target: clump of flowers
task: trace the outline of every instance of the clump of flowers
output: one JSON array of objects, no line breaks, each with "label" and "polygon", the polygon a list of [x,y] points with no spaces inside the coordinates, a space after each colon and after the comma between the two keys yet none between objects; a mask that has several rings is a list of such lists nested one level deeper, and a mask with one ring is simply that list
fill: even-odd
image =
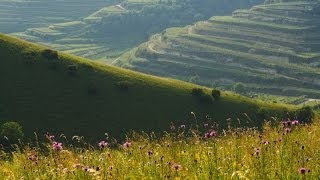
[{"label": "clump of flowers", "polygon": [[102,149],[107,147],[108,145],[109,144],[105,141],[100,141],[98,144],[98,146]]},{"label": "clump of flowers", "polygon": [[62,145],[63,144],[55,141],[52,143],[52,146],[53,150],[57,151],[61,151],[63,149]]},{"label": "clump of flowers", "polygon": [[205,133],[204,137],[208,139],[209,138],[216,137],[217,135],[216,131],[212,131],[214,130],[211,131],[207,133]]},{"label": "clump of flowers", "polygon": [[299,125],[299,121],[298,120],[294,120],[290,123],[293,125]]},{"label": "clump of flowers", "polygon": [[127,141],[127,143],[126,141],[123,145],[124,148],[129,148],[132,144],[132,143]]},{"label": "clump of flowers", "polygon": [[291,121],[289,120],[287,121],[283,121],[282,124],[284,127],[287,127],[291,125]]},{"label": "clump of flowers", "polygon": [[256,153],[253,153],[257,156],[259,156],[260,152],[260,148],[255,148],[254,151]]},{"label": "clump of flowers", "polygon": [[183,167],[179,164],[176,163],[172,165],[172,168],[177,171],[181,169]]},{"label": "clump of flowers", "polygon": [[299,173],[304,175],[305,173],[306,175],[307,169],[303,167],[302,167],[298,169]]},{"label": "clump of flowers", "polygon": [[291,132],[291,129],[289,128],[285,128],[285,131],[287,134]]},{"label": "clump of flowers", "polygon": [[38,159],[37,155],[33,154],[29,153],[31,154],[28,154],[28,159],[34,163],[37,164],[38,163]]}]

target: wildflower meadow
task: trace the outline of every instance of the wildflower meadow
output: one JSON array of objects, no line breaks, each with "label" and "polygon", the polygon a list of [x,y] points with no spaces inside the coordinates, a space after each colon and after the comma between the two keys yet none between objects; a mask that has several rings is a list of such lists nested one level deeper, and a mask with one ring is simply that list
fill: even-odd
[{"label": "wildflower meadow", "polygon": [[238,129],[240,128],[217,131],[214,124],[207,123],[193,127],[186,125],[177,125],[171,124],[171,130],[158,137],[155,133],[131,133],[122,141],[118,141],[107,136],[103,137],[95,143],[90,144],[85,142],[83,137],[75,136],[68,140],[64,135],[56,136],[49,133],[45,135],[47,141],[27,144],[14,145],[15,149],[10,152],[3,150],[0,157],[0,179],[134,179],[320,179],[320,124],[317,120],[310,125],[301,124],[299,120],[286,120],[276,125],[266,122],[263,129],[250,128]]}]

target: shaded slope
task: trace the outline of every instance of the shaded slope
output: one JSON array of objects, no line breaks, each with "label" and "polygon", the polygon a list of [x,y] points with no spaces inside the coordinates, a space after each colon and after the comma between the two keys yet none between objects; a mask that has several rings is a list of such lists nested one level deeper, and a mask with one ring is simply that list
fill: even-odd
[{"label": "shaded slope", "polygon": [[[59,53],[59,59],[53,58],[49,60],[42,56],[45,48],[0,34],[0,85],[0,120],[16,120],[22,124],[28,135],[32,135],[33,131],[42,133],[53,130],[70,135],[79,134],[89,136],[102,136],[106,131],[116,136],[121,132],[129,129],[150,130],[160,131],[166,129],[171,121],[183,123],[191,123],[195,122],[190,114],[191,110],[196,113],[199,121],[203,117],[208,114],[219,123],[221,128],[226,127],[226,118],[231,118],[231,122],[237,122],[235,125],[239,125],[237,118],[239,118],[243,126],[260,126],[263,118],[272,115],[283,115],[284,106],[264,103],[259,102],[229,93],[223,93],[221,98],[211,104],[200,102],[190,94],[192,89],[198,86],[180,81],[150,76],[111,66],[104,65],[69,55]],[[247,113],[253,120],[248,119],[243,113]]]},{"label": "shaded slope", "polygon": [[195,76],[200,78],[196,83],[215,87],[219,86],[229,89],[237,82],[243,83],[246,87],[245,92],[251,91],[290,95],[307,95],[320,98],[320,38],[319,34],[320,24],[319,1],[299,1],[293,2],[261,5],[255,6],[249,10],[239,10],[234,12],[232,16],[223,16],[213,17],[208,20],[183,28],[174,28],[168,29],[163,33],[155,36],[138,48],[134,49],[113,63],[123,67],[132,68],[139,71],[165,76],[169,76],[185,80],[191,80]]}]

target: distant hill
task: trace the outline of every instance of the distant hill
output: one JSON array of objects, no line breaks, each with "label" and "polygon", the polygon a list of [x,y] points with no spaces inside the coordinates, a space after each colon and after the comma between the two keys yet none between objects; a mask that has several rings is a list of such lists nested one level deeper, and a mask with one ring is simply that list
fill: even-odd
[{"label": "distant hill", "polygon": [[0,32],[5,33],[21,32],[26,30],[28,28],[35,28],[49,25],[50,24],[61,23],[69,21],[74,21],[79,20],[87,16],[88,14],[96,11],[102,7],[107,6],[114,4],[120,1],[116,0],[53,0],[0,0]]},{"label": "distant hill", "polygon": [[[225,15],[229,14],[235,9],[248,7],[263,2],[263,0],[170,0],[114,0],[110,5],[102,6],[94,12],[89,13],[84,17],[82,16],[74,20],[55,23],[39,27],[31,27],[23,32],[15,33],[12,35],[34,42],[41,43],[53,48],[69,53],[88,58],[107,62],[111,62],[124,52],[140,44],[148,39],[150,35],[160,32],[169,27],[185,26],[200,20],[205,20],[214,15]],[[64,2],[59,2],[63,6]]]},{"label": "distant hill", "polygon": [[[269,104],[256,101],[230,93],[222,92],[220,98],[212,99],[210,89],[177,80],[156,77],[98,63],[70,55],[56,52],[43,47],[4,35],[0,35],[0,52],[1,56],[0,63],[0,122],[11,120],[20,122],[25,130],[27,135],[32,136],[34,131],[42,133],[48,131],[60,132],[70,135],[80,134],[89,137],[101,137],[106,132],[119,137],[119,133],[130,129],[152,131],[160,131],[168,129],[170,122],[189,124],[195,122],[194,116],[189,112],[194,112],[200,124],[206,122],[205,118],[206,114],[214,121],[220,124],[220,128],[226,128],[227,120],[234,126],[260,126],[265,118],[272,116],[287,117],[286,111],[292,114],[296,107],[277,104]],[[202,88],[204,93],[199,92],[198,88]]]},{"label": "distant hill", "polygon": [[220,87],[231,90],[235,90],[240,93],[257,92],[294,96],[306,95],[315,98],[320,98],[320,12],[320,2],[316,0],[308,1],[297,1],[277,3],[269,1],[262,5],[255,6],[248,10],[237,10],[230,16],[215,16],[206,21],[201,21],[193,25],[182,28],[169,28],[162,33],[154,36],[147,42],[133,49],[113,63],[120,66],[156,75],[172,77],[212,87]]}]

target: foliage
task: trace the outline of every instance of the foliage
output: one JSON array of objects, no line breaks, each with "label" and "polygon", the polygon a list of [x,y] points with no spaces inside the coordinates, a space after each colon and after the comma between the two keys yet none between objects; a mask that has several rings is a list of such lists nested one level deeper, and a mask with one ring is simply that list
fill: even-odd
[{"label": "foliage", "polygon": [[6,142],[13,143],[17,143],[19,139],[23,140],[24,134],[22,128],[22,127],[19,123],[12,121],[8,121],[1,125],[0,130],[0,138],[3,143],[8,143]]},{"label": "foliage", "polygon": [[131,83],[128,81],[120,81],[116,83],[117,88],[122,91],[128,91],[130,87],[131,88],[132,87],[132,83]]},{"label": "foliage", "polygon": [[58,58],[58,52],[50,49],[44,49],[41,53],[44,58],[46,58],[46,59],[51,61],[59,59]]},{"label": "foliage", "polygon": [[[267,122],[261,132],[253,128],[247,129],[228,129],[222,132],[217,132],[209,127],[215,125],[211,122],[199,125],[205,129],[201,132],[183,125],[163,136],[157,136],[153,133],[132,133],[123,141],[119,141],[109,138],[104,138],[88,147],[82,137],[76,136],[64,143],[66,138],[57,136],[48,136],[49,141],[35,143],[45,145],[40,149],[36,146],[28,145],[22,151],[8,152],[13,154],[11,160],[0,158],[0,179],[12,179],[18,178],[43,179],[188,179],[192,176],[192,179],[317,179],[319,175],[320,127],[319,121],[308,126],[299,125],[299,121],[286,121],[273,127]],[[3,152],[1,158],[7,155]]]},{"label": "foliage", "polygon": [[206,93],[205,93],[203,89],[199,88],[193,88],[191,93],[192,95],[193,96],[198,100],[203,103],[206,103],[211,104],[213,101],[212,97]]},{"label": "foliage", "polygon": [[221,92],[219,90],[213,89],[211,93],[212,97],[216,100],[218,100],[220,98],[221,94]]},{"label": "foliage", "polygon": [[298,119],[301,119],[303,123],[311,123],[315,115],[311,107],[309,106],[305,106],[297,110],[296,114]]}]

